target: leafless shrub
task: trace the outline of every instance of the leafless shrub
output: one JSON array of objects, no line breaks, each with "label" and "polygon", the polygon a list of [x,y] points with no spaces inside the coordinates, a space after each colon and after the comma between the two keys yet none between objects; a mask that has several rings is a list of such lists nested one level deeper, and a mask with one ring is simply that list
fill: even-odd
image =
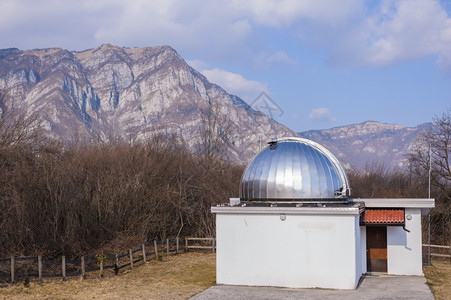
[{"label": "leafless shrub", "polygon": [[429,177],[431,181],[431,197],[436,198],[436,206],[431,213],[431,230],[439,243],[449,244],[451,240],[451,142],[451,111],[449,111],[435,118],[433,126],[422,134],[409,155],[410,169],[417,176],[427,181]]},{"label": "leafless shrub", "polygon": [[[363,171],[352,171],[348,173],[353,190],[353,198],[372,198],[399,198],[403,197],[410,198],[427,198],[429,193],[429,171],[431,182],[431,197],[436,199],[435,207],[431,212],[430,218],[431,222],[431,238],[433,243],[448,245],[451,240],[451,168],[450,164],[451,154],[451,111],[434,120],[434,125],[422,134],[408,156],[409,166],[404,170],[397,170],[389,172],[383,165],[374,164],[368,167]],[[427,228],[425,221],[423,228]]]},{"label": "leafless shrub", "polygon": [[352,196],[355,198],[414,198],[427,197],[427,191],[425,188],[424,182],[421,178],[410,172],[403,170],[393,170],[389,171],[383,164],[374,163],[369,165],[363,170],[350,170],[348,173],[352,189]]},{"label": "leafless shrub", "polygon": [[38,136],[28,139],[21,138],[22,127],[27,125],[19,122],[17,134],[10,137],[2,134],[0,141],[7,141],[0,145],[0,238],[2,244],[0,255],[7,256],[13,253],[28,254],[81,255],[90,250],[114,244],[120,239],[122,245],[135,246],[138,239],[143,242],[155,239],[187,235],[214,235],[214,218],[210,211],[211,205],[225,200],[236,195],[242,168],[217,159],[211,160],[207,170],[201,158],[189,152],[181,140],[174,136],[156,136],[145,143],[117,142],[113,144],[75,144],[69,147],[56,143],[44,143],[39,147],[29,146],[38,144]]}]

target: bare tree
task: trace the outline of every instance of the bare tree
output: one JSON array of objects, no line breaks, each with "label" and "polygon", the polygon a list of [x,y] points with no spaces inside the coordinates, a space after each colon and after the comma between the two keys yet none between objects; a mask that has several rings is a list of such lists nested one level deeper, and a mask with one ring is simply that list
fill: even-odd
[{"label": "bare tree", "polygon": [[[0,131],[0,167],[0,243],[0,256],[9,255],[13,252],[24,254],[34,252],[51,254],[80,255],[98,247],[122,250],[148,240],[187,235],[208,236],[214,235],[214,215],[209,212],[212,204],[226,201],[237,194],[242,167],[222,162],[213,150],[206,158],[194,154],[175,136],[160,134],[145,142],[79,143],[68,146],[57,143],[46,143],[45,147],[35,147],[35,141],[28,139],[27,127],[23,129],[19,118],[16,132],[20,135],[9,135],[10,131]],[[213,116],[208,124],[217,129]],[[205,168],[205,161],[209,162],[209,169]]]},{"label": "bare tree", "polygon": [[358,198],[401,198],[410,197],[414,198],[419,197],[425,197],[424,182],[421,181],[421,177],[416,176],[412,173],[399,170],[394,170],[390,171],[382,164],[378,163],[374,163],[366,166],[365,170],[350,170],[348,174],[351,184],[353,197]]},{"label": "bare tree", "polygon": [[422,134],[418,142],[409,155],[409,160],[415,172],[422,175],[427,174],[430,168],[431,174],[431,184],[440,189],[440,195],[436,196],[446,197],[451,203],[451,168],[450,164],[451,154],[451,110],[439,117],[434,119],[434,123],[432,127]]},{"label": "bare tree", "polygon": [[200,114],[199,141],[197,146],[197,150],[205,163],[210,164],[215,160],[225,158],[226,154],[229,127],[227,123],[226,116],[223,115],[218,102],[214,104],[210,103],[206,108],[200,110]]},{"label": "bare tree", "polygon": [[431,185],[431,194],[436,200],[436,207],[431,213],[431,229],[433,234],[440,237],[440,242],[448,243],[451,238],[451,170],[450,162],[451,156],[451,109],[449,111],[434,119],[434,123],[432,127],[423,133],[415,146],[409,155],[409,159],[411,171],[421,178],[428,178],[430,175]]},{"label": "bare tree", "polygon": [[4,104],[7,94],[2,92],[0,95],[0,147],[6,148],[4,147],[12,148],[27,144],[34,143],[38,140],[38,118],[36,114],[28,117],[23,113],[18,112],[13,109],[6,109]]}]

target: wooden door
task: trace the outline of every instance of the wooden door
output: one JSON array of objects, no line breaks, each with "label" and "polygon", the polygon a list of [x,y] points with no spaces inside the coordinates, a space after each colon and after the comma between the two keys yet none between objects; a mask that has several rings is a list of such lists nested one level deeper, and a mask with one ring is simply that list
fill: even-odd
[{"label": "wooden door", "polygon": [[387,272],[387,227],[383,226],[366,226],[366,237],[367,259],[367,272]]}]

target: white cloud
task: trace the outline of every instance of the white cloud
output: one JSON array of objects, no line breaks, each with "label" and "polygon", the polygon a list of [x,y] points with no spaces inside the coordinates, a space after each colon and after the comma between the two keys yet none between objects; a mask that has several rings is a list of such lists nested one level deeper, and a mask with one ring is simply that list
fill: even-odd
[{"label": "white cloud", "polygon": [[262,65],[276,64],[295,65],[298,63],[298,59],[291,58],[288,56],[286,52],[280,50],[276,52],[271,54],[261,53],[257,58],[258,63]]},{"label": "white cloud", "polygon": [[317,121],[334,122],[337,120],[331,116],[331,113],[329,109],[327,108],[322,107],[320,108],[312,109],[309,115],[309,119]]},{"label": "white cloud", "polygon": [[451,20],[439,2],[434,0],[402,0],[396,1],[384,1],[371,15],[365,16],[347,31],[340,34],[341,39],[334,44],[328,45],[331,49],[331,62],[340,65],[364,65],[383,66],[406,60],[416,59],[430,55],[436,55],[440,66],[445,68],[451,64]]},{"label": "white cloud", "polygon": [[205,62],[201,60],[195,59],[191,59],[193,60],[186,60],[187,63],[193,68],[199,71],[200,70],[207,68],[209,66],[208,63]]},{"label": "white cloud", "polygon": [[274,65],[278,65],[278,66],[282,65],[289,66],[295,66],[298,64],[299,60],[294,58],[289,57],[287,53],[281,50],[278,51],[273,53],[269,54],[265,52],[262,52],[257,55],[254,56],[254,60],[255,66],[258,69],[266,69]]},{"label": "white cloud", "polygon": [[347,66],[361,65],[378,66],[385,66],[405,60],[412,60],[431,55],[437,56],[437,62],[441,68],[451,70],[451,20],[439,0],[390,0],[371,2],[352,0],[340,1],[312,0],[303,1],[291,0],[253,0],[247,1],[233,0],[232,5],[239,11],[246,12],[252,24],[280,28],[287,28],[291,31],[297,31],[297,38],[307,44],[319,49],[325,49],[330,56],[328,61],[334,65]]},{"label": "white cloud", "polygon": [[129,47],[142,46],[171,45],[185,56],[198,56],[200,52],[204,58],[213,57],[228,57],[241,51],[253,29],[245,13],[237,12],[227,1],[213,0],[209,1],[197,0],[190,1],[176,0],[125,0],[42,0],[38,1],[28,0],[2,0],[0,4],[2,15],[0,19],[0,48],[17,47],[25,49],[57,46],[74,50],[82,50],[106,43]]},{"label": "white cloud", "polygon": [[99,45],[94,39],[94,32],[101,26],[110,26],[120,15],[120,11],[118,1],[99,0],[99,1],[82,0],[78,1],[60,0],[42,0],[38,1],[28,0],[6,0],[0,2],[0,10],[2,13],[2,18],[0,18],[0,35],[2,38],[0,41],[0,48],[15,47],[26,49],[53,47],[61,47],[72,50],[80,50],[97,46]]},{"label": "white cloud", "polygon": [[235,46],[244,44],[246,39],[252,31],[252,26],[247,19],[240,14],[236,14],[234,10],[225,1],[193,1],[159,0],[153,1],[132,0],[128,1],[122,1],[121,14],[114,24],[107,26],[101,26],[95,33],[96,40],[100,42],[123,43],[130,44],[137,43],[155,45],[168,44],[191,55],[202,53],[203,57],[210,56],[220,57],[229,55],[234,52],[239,52],[240,48]]},{"label": "white cloud", "polygon": [[275,63],[294,64],[298,60],[289,57],[282,47],[293,47],[293,45],[277,45],[281,50],[272,53],[275,41],[261,34],[267,28],[273,28],[283,36],[281,40],[291,39],[327,53],[331,64],[346,66],[360,65],[381,66],[388,65],[404,60],[412,60],[432,55],[437,57],[437,63],[444,69],[451,70],[451,19],[442,4],[437,0],[397,0],[375,1],[347,0],[336,1],[320,0],[228,0],[195,0],[191,1],[175,0],[95,0],[2,0],[0,4],[2,15],[0,19],[0,48],[17,47],[24,49],[57,46],[73,50],[80,50],[95,47],[102,43],[111,43],[120,46],[149,46],[170,44],[185,57],[200,57],[204,60],[222,59],[227,60],[245,60],[260,59],[260,63]]},{"label": "white cloud", "polygon": [[275,27],[285,26],[289,26],[301,20],[308,20],[332,26],[336,26],[346,21],[362,8],[362,2],[358,0],[343,0],[339,1],[317,0],[306,0],[302,1],[296,0],[251,0],[247,1],[233,0],[232,4],[238,11],[245,11],[249,13],[251,18],[257,23]]},{"label": "white cloud", "polygon": [[291,58],[283,51],[277,51],[277,52],[273,54],[266,58],[266,61],[270,63],[279,63],[292,64],[296,64],[297,62],[297,60]]},{"label": "white cloud", "polygon": [[267,90],[267,86],[259,81],[249,80],[245,78],[239,74],[219,69],[210,69],[208,70],[202,70],[201,73],[208,78],[210,82],[217,84],[226,90],[227,92],[238,96],[249,103],[255,99],[260,93]]}]

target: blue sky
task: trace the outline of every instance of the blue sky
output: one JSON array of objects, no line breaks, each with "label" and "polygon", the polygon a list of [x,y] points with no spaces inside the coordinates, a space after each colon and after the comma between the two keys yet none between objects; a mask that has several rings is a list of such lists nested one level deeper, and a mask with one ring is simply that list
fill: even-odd
[{"label": "blue sky", "polygon": [[70,50],[82,50],[96,47],[104,43],[127,47],[170,45],[192,66],[203,73],[211,81],[251,103],[263,90],[284,113],[273,115],[276,120],[297,131],[329,128],[372,120],[409,126],[432,121],[433,117],[451,109],[451,2],[427,0],[384,1],[332,0],[247,0],[210,1],[158,0],[0,0],[0,48],[32,49],[37,48],[59,47]]}]

